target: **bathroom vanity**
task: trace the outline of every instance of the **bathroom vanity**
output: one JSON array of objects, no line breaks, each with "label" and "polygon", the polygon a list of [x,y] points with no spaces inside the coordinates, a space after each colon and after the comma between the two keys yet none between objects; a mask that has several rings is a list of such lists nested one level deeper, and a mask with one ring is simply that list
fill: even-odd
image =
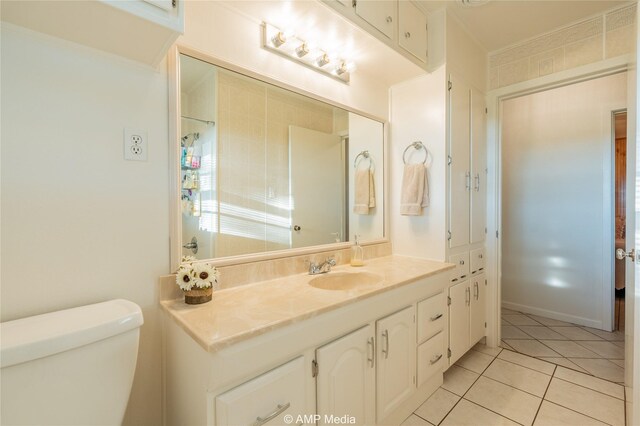
[{"label": "bathroom vanity", "polygon": [[199,306],[188,306],[180,299],[162,301],[164,320],[165,421],[167,425],[310,424],[340,423],[355,424],[399,424],[442,384],[443,371],[447,368],[448,322],[447,296],[453,264],[395,256],[370,259],[365,267],[338,266],[327,274],[313,276],[301,274],[214,292],[213,301]]}]

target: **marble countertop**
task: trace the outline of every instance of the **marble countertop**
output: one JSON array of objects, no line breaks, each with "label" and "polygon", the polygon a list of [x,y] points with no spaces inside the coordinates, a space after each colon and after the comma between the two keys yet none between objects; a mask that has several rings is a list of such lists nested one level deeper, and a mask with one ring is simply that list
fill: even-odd
[{"label": "marble countertop", "polygon": [[340,271],[350,273],[367,272],[379,275],[383,279],[375,285],[366,285],[350,290],[324,290],[309,286],[309,281],[319,275],[299,274],[250,284],[214,292],[212,301],[201,305],[186,305],[182,299],[161,301],[162,307],[178,324],[208,352],[215,352],[230,345],[284,326],[310,318],[327,311],[388,291],[416,280],[455,268],[453,264],[398,256],[388,256],[367,260],[364,267],[352,267],[348,265],[335,266],[329,274]]}]

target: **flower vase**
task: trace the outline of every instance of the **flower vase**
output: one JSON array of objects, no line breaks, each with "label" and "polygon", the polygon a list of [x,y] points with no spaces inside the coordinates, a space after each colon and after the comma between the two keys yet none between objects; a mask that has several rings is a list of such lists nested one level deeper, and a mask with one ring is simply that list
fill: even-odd
[{"label": "flower vase", "polygon": [[193,305],[205,303],[212,300],[212,295],[213,289],[212,287],[206,288],[197,288],[195,287],[190,290],[184,291],[185,299],[185,303],[188,304]]}]

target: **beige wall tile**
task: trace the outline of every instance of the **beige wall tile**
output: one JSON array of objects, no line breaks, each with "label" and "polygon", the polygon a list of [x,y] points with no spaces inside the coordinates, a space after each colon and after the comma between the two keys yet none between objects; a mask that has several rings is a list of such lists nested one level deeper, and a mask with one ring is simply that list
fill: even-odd
[{"label": "beige wall tile", "polygon": [[606,58],[611,58],[622,55],[633,53],[635,46],[635,39],[636,29],[634,24],[630,26],[623,26],[606,32],[605,50]]},{"label": "beige wall tile", "polygon": [[529,75],[529,60],[526,58],[518,61],[509,63],[504,65],[501,65],[499,69],[499,83],[500,87],[506,86],[527,80]]},{"label": "beige wall tile", "polygon": [[569,69],[583,65],[600,61],[600,60],[604,59],[603,52],[602,37],[598,36],[565,45],[564,50],[564,61],[565,69]]}]

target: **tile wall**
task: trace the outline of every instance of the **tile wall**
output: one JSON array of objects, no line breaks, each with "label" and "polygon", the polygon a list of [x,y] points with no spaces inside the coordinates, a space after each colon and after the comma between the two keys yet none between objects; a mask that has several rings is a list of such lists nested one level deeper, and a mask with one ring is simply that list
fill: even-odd
[{"label": "tile wall", "polygon": [[635,4],[575,24],[489,54],[489,90],[496,89],[561,71],[631,53],[635,48],[636,5]]}]

